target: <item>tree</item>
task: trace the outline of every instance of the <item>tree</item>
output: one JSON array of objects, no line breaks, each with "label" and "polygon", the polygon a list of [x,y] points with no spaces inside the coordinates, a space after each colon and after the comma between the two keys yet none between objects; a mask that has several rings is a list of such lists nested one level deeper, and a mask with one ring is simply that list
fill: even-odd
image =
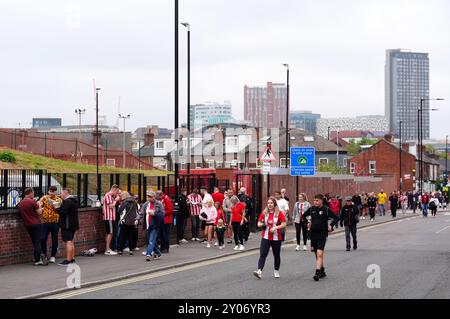
[{"label": "tree", "polygon": [[364,145],[372,145],[376,143],[378,141],[376,140],[372,140],[366,137],[363,137],[359,142],[355,142],[354,138],[353,140],[352,138],[346,148],[347,152],[351,155],[354,156],[359,154],[361,150],[361,146]]}]

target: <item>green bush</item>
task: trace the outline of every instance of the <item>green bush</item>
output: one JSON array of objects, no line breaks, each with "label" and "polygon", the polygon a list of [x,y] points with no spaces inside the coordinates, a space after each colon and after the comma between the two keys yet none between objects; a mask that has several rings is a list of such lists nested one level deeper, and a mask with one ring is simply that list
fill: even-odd
[{"label": "green bush", "polygon": [[14,163],[16,162],[16,158],[14,154],[12,152],[8,151],[3,151],[5,152],[0,152],[0,161],[5,162]]}]

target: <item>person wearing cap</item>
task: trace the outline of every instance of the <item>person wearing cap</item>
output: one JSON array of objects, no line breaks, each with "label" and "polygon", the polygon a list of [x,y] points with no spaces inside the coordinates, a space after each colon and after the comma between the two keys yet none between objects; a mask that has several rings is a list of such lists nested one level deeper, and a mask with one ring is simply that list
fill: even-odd
[{"label": "person wearing cap", "polygon": [[356,239],[357,224],[359,221],[359,210],[357,206],[353,202],[351,196],[346,196],[346,204],[342,207],[340,215],[340,227],[345,226],[346,250],[350,252],[350,232],[353,239],[353,249],[356,250],[357,248],[357,237]]}]

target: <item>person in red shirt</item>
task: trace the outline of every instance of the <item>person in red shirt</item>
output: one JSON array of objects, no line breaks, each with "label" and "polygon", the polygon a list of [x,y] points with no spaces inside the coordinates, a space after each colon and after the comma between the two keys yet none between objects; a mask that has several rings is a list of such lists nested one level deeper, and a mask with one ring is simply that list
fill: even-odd
[{"label": "person in red shirt", "polygon": [[243,231],[242,226],[245,221],[245,207],[246,207],[245,203],[239,201],[239,199],[236,195],[231,198],[232,208],[231,206],[232,216],[231,221],[233,229],[235,244],[234,250],[244,250],[245,248],[243,244]]},{"label": "person in red shirt", "polygon": [[280,256],[281,250],[282,234],[281,230],[286,227],[286,218],[282,212],[277,208],[277,201],[275,197],[270,197],[267,202],[267,206],[258,219],[258,227],[262,227],[262,238],[260,246],[260,257],[258,263],[258,269],[252,273],[260,280],[262,276],[262,271],[264,267],[267,256],[271,246],[274,258],[274,278],[280,278],[279,270],[281,262],[281,258]]},{"label": "person in red shirt", "polygon": [[223,221],[223,223],[222,228],[223,226],[225,230],[226,228],[226,220],[225,215],[220,202],[215,202],[214,205],[217,211],[217,216],[216,220],[214,224],[214,228],[213,230],[216,242],[215,242],[214,246],[218,246],[217,245],[221,246],[219,243],[218,239],[217,232],[215,232],[215,228],[218,226],[218,222],[221,218]]},{"label": "person in red shirt", "polygon": [[222,193],[220,191],[218,187],[214,187],[214,193],[211,194],[211,195],[213,199],[214,203],[218,202],[222,204],[225,198],[225,195]]},{"label": "person in red shirt", "polygon": [[170,241],[170,229],[173,222],[173,212],[174,212],[172,200],[165,194],[161,191],[156,191],[156,199],[162,203],[164,208],[164,224],[161,228],[160,236],[161,246],[161,253],[169,253]]},{"label": "person in red shirt", "polygon": [[32,188],[26,188],[24,194],[24,199],[20,201],[19,206],[19,212],[22,219],[23,219],[24,225],[31,239],[34,249],[34,265],[48,265],[46,256],[42,252],[41,246],[42,234],[42,224],[41,220],[42,212],[42,202],[38,203],[34,198],[34,192]]}]

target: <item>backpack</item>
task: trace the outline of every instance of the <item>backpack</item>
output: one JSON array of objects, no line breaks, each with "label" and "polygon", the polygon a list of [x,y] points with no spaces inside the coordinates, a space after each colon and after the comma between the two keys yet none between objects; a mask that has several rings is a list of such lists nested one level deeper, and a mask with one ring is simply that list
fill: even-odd
[{"label": "backpack", "polygon": [[431,201],[429,205],[430,209],[432,209],[436,208],[436,203],[433,201]]}]

